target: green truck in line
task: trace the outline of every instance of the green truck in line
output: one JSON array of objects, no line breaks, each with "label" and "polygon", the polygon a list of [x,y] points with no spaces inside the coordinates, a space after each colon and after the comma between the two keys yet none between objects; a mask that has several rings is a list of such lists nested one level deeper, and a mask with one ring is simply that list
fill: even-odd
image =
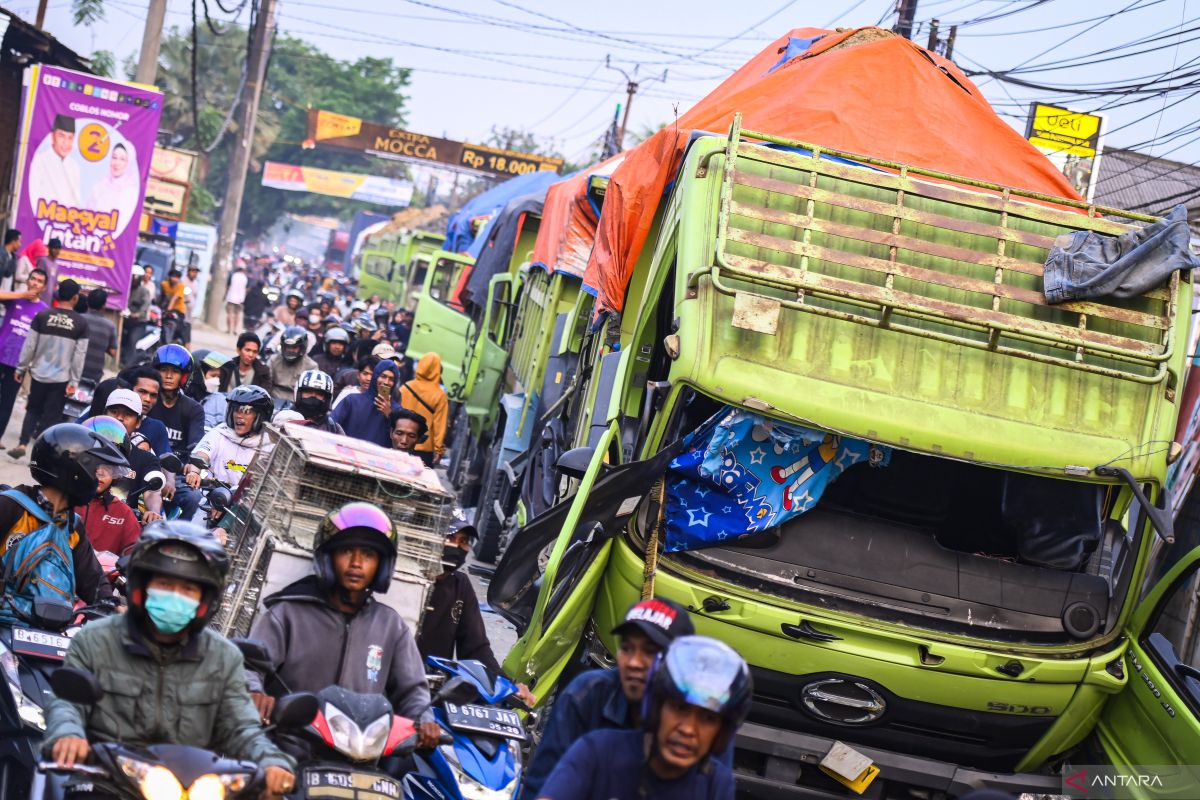
[{"label": "green truck in line", "polygon": [[[736,120],[729,135],[695,137],[629,283],[624,312],[581,335],[579,362],[559,419],[575,446],[556,461],[559,502],[523,526],[510,543],[489,587],[489,602],[522,634],[504,668],[550,702],[556,686],[583,667],[613,664],[613,627],[631,601],[651,592],[689,608],[698,632],[729,642],[749,660],[755,679],[755,705],[737,740],[739,790],[752,797],[842,797],[847,791],[817,767],[839,740],[866,756],[880,771],[868,796],[948,798],[985,785],[1019,794],[1062,795],[1064,782],[1102,763],[1136,779],[1140,765],[1200,765],[1200,687],[1193,604],[1200,553],[1192,534],[1175,538],[1165,482],[1187,364],[1191,280],[1177,271],[1163,287],[1136,298],[1047,305],[1041,292],[1043,265],[1057,235],[1083,230],[1116,235],[1151,219],[741,130]],[[665,474],[684,437],[726,407],[891,448],[888,467],[851,466],[808,512],[746,541],[682,552],[660,552]],[[1133,796],[1162,795],[1134,786]]]},{"label": "green truck in line", "polygon": [[438,250],[445,238],[443,234],[420,230],[399,229],[370,235],[365,241],[360,257],[357,297],[365,301],[375,295],[403,306],[408,306],[414,286],[422,284],[424,268],[428,267],[430,254]]}]

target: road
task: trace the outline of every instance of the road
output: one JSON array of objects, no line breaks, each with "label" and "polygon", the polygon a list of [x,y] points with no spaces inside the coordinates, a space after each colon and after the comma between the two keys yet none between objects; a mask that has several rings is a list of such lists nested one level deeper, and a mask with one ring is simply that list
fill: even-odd
[{"label": "road", "polygon": [[[472,572],[471,578],[482,608],[485,625],[497,659],[502,661],[517,638],[515,629],[500,616],[490,611],[486,601],[486,579]],[[205,348],[232,355],[236,347],[236,336],[223,333],[202,323],[196,322],[193,326],[193,349]],[[30,482],[28,462],[28,455],[18,460],[11,459],[6,452],[0,452],[0,483],[14,485]],[[21,395],[16,402],[11,419],[0,443],[0,447],[4,450],[16,445],[25,413],[25,396]],[[477,564],[471,557],[464,569]],[[110,370],[106,370],[106,378],[114,373]]]}]

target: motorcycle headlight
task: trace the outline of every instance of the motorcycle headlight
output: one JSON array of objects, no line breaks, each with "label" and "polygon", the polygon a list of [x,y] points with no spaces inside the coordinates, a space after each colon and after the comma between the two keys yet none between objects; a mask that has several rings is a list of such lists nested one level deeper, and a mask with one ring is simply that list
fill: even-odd
[{"label": "motorcycle headlight", "polygon": [[373,761],[382,755],[390,728],[391,715],[384,715],[369,724],[364,732],[357,724],[335,706],[327,703],[325,711],[325,718],[334,739],[334,747],[355,761]]},{"label": "motorcycle headlight", "polygon": [[239,773],[217,774],[212,773],[203,775],[193,782],[187,793],[188,800],[223,800],[228,793],[236,794],[245,788],[252,778],[251,773]]},{"label": "motorcycle headlight", "polygon": [[456,780],[461,797],[465,800],[511,800],[516,794],[521,767],[520,746],[511,739],[508,744],[510,753],[514,758],[514,777],[507,785],[499,789],[492,789],[483,785],[465,771],[452,744],[440,745],[438,749],[445,758]]},{"label": "motorcycle headlight", "polygon": [[178,779],[170,770],[163,766],[119,755],[117,761],[124,774],[132,781],[136,782],[144,800],[183,800],[184,790]]},{"label": "motorcycle headlight", "polygon": [[45,716],[41,705],[25,695],[21,687],[18,662],[14,653],[4,645],[0,643],[0,669],[3,673],[4,678],[14,702],[19,718],[25,723],[42,731],[46,730]]}]

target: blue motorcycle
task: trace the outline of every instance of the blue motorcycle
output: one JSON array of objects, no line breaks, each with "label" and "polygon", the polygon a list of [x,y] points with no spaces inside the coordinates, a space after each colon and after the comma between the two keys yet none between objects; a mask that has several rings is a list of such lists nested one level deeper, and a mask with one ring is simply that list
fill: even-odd
[{"label": "blue motorcycle", "polygon": [[431,751],[418,751],[413,755],[414,767],[402,780],[403,795],[406,800],[510,800],[520,793],[522,772],[522,745],[526,739],[526,729],[516,709],[528,710],[518,697],[518,686],[504,676],[492,677],[481,662],[474,660],[456,661],[429,656],[426,660],[429,666],[446,676],[446,681],[433,698],[433,712],[439,724],[454,740]]}]

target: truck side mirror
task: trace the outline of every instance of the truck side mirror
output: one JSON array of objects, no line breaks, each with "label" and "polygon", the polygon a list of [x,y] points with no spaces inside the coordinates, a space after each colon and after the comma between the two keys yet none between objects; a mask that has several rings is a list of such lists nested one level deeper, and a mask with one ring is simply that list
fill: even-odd
[{"label": "truck side mirror", "polygon": [[583,478],[595,454],[595,447],[580,447],[566,451],[560,456],[555,465],[556,471],[559,475],[579,480]]}]

